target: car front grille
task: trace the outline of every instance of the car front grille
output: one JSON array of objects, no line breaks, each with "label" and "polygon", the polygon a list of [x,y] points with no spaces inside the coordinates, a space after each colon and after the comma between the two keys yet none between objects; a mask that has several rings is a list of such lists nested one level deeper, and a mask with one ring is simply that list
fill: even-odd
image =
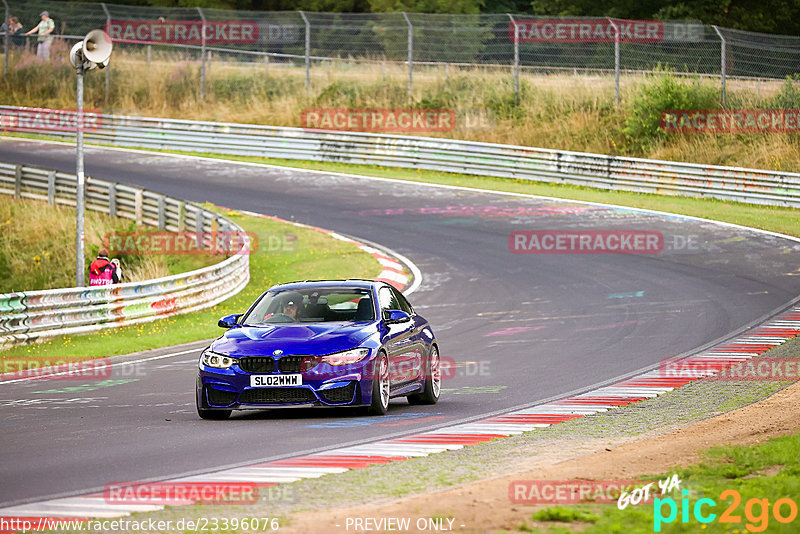
[{"label": "car front grille", "polygon": [[249,404],[274,404],[315,402],[317,399],[313,392],[306,388],[277,387],[275,388],[266,388],[250,389],[246,390],[240,395],[239,402]]},{"label": "car front grille", "polygon": [[264,356],[253,356],[249,357],[243,357],[239,359],[239,365],[242,370],[249,373],[271,373],[275,371],[274,358],[270,356],[262,357]]},{"label": "car front grille", "polygon": [[355,390],[355,381],[351,381],[348,386],[334,388],[321,391],[320,393],[324,396],[324,400],[329,403],[334,404],[348,403],[352,401]]},{"label": "car front grille", "polygon": [[297,373],[301,372],[301,368],[303,357],[301,356],[282,356],[277,361],[279,371],[283,373]]},{"label": "car front grille", "polygon": [[221,390],[216,389],[212,387],[207,387],[207,395],[208,403],[213,406],[227,406],[233,403],[236,397],[236,392]]}]

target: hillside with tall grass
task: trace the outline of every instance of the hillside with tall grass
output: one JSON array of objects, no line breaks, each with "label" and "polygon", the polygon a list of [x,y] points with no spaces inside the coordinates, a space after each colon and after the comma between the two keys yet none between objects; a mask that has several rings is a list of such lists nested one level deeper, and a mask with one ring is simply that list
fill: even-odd
[{"label": "hillside with tall grass", "polygon": [[[312,108],[450,108],[461,118],[453,131],[429,135],[502,143],[713,164],[800,171],[800,145],[797,134],[666,134],[657,127],[660,112],[669,109],[721,109],[719,80],[676,78],[667,71],[623,76],[620,105],[614,103],[613,77],[603,75],[543,74],[523,72],[520,82],[520,100],[515,99],[511,71],[448,67],[415,67],[413,95],[407,95],[407,71],[403,65],[361,64],[341,61],[312,66],[311,88],[305,89],[304,67],[287,63],[248,63],[215,59],[208,64],[206,99],[200,99],[200,69],[198,61],[190,61],[177,54],[155,55],[148,67],[143,52],[115,51],[110,74],[110,92],[105,95],[103,71],[95,71],[86,76],[87,106],[111,113],[301,127],[303,111]],[[53,52],[54,62],[46,64],[29,55],[14,55],[9,75],[0,79],[0,100],[2,104],[74,109],[75,75],[66,62],[66,46],[61,50]],[[728,90],[728,108],[800,108],[800,80],[732,82]]]},{"label": "hillside with tall grass", "polygon": [[[75,245],[76,219],[75,208],[59,205],[49,206],[47,202],[24,199],[16,200],[7,195],[0,195],[0,293],[71,287],[75,286]],[[221,261],[222,257],[205,255],[183,256],[151,255],[125,255],[120,257],[123,271],[123,282],[141,281],[176,274],[203,267]],[[96,256],[103,242],[103,236],[112,232],[123,233],[141,230],[134,222],[127,219],[112,217],[93,211],[87,211],[85,215],[85,263],[88,277],[88,266]]]}]

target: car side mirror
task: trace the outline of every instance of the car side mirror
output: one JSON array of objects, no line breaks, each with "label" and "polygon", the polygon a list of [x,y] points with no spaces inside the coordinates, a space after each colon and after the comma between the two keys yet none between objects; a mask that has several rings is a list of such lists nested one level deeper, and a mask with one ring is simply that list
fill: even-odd
[{"label": "car side mirror", "polygon": [[218,322],[218,326],[222,328],[232,328],[240,326],[237,321],[239,320],[243,314],[231,314],[233,315],[228,315],[221,318]]},{"label": "car side mirror", "polygon": [[411,316],[407,312],[399,310],[387,310],[384,315],[384,324],[393,324],[407,322],[411,320]]}]

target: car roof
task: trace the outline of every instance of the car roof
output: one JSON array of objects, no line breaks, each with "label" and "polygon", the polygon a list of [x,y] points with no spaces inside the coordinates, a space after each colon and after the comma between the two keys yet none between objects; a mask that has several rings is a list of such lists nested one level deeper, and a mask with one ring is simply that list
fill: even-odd
[{"label": "car roof", "polygon": [[345,280],[306,280],[274,285],[268,290],[294,290],[310,288],[342,287],[364,289],[370,289],[379,286],[384,285],[384,283],[371,280],[361,279],[349,279]]}]

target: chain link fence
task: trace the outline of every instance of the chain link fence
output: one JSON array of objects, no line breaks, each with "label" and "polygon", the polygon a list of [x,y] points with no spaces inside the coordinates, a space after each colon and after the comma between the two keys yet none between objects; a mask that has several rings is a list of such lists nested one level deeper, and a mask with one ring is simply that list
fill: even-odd
[{"label": "chain link fence", "polygon": [[[39,12],[47,10],[56,23],[56,36],[68,40],[78,39],[93,28],[105,28],[113,38],[117,50],[136,52],[149,63],[155,55],[175,61],[195,61],[201,63],[201,94],[205,92],[206,67],[210,60],[252,64],[268,69],[272,66],[304,68],[306,87],[311,86],[315,73],[335,65],[362,69],[368,76],[385,75],[388,68],[407,76],[409,95],[414,87],[414,78],[431,69],[470,68],[508,70],[519,98],[519,76],[534,73],[554,73],[611,77],[618,102],[621,82],[663,68],[677,75],[708,76],[721,79],[724,105],[726,84],[734,80],[749,82],[780,79],[800,73],[800,37],[761,34],[705,25],[691,21],[639,21],[603,18],[546,18],[520,14],[455,15],[412,13],[351,13],[239,11],[201,8],[128,6],[115,4],[30,0],[23,3],[9,2],[6,14],[18,17],[27,31],[39,21]],[[13,41],[4,41],[6,50],[18,48]],[[111,70],[106,70],[107,89]]]}]

